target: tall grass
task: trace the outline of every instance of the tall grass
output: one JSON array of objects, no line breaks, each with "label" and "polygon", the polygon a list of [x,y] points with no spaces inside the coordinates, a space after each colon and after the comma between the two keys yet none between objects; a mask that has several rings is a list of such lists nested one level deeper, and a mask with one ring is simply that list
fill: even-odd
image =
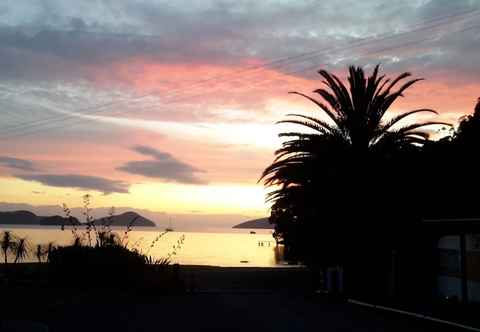
[{"label": "tall grass", "polygon": [[[168,231],[159,232],[155,234],[148,245],[140,246],[145,238],[141,237],[132,244],[133,240],[130,236],[138,216],[129,221],[122,234],[122,230],[115,232],[112,226],[114,221],[115,209],[111,208],[106,218],[96,220],[93,216],[90,196],[86,195],[83,199],[83,210],[84,224],[80,225],[66,204],[62,205],[66,221],[70,223],[72,239],[71,244],[62,246],[56,245],[52,242],[45,244],[31,244],[26,237],[17,237],[13,232],[6,230],[0,233],[0,253],[2,257],[5,283],[15,282],[25,280],[45,282],[56,286],[98,288],[120,287],[125,288],[146,287],[152,289],[181,289],[183,284],[180,280],[178,274],[178,264],[171,266],[171,261],[183,244],[185,238],[184,234],[177,240],[172,249],[165,257],[153,257],[149,254],[165,237]],[[45,264],[46,268],[37,269],[35,273],[35,279],[31,279],[31,274],[27,275],[22,272],[28,270],[14,268],[13,264],[24,262],[30,257],[41,264]],[[65,230],[62,224],[61,230]]]},{"label": "tall grass", "polygon": [[[35,258],[40,263],[49,262],[52,252],[57,252],[61,248],[66,248],[70,247],[81,248],[87,247],[92,248],[122,248],[122,250],[132,252],[133,255],[138,255],[143,259],[145,264],[160,265],[167,265],[182,247],[185,240],[185,235],[180,236],[173,246],[171,251],[167,253],[165,257],[158,258],[154,258],[149,254],[157,245],[170,231],[166,230],[158,233],[151,241],[149,245],[142,248],[141,244],[145,237],[140,237],[131,245],[129,235],[132,231],[136,222],[139,217],[135,216],[126,226],[122,236],[112,230],[112,226],[115,215],[115,209],[112,207],[109,211],[107,217],[98,219],[100,223],[97,228],[92,212],[90,195],[83,195],[83,202],[84,230],[77,226],[76,219],[72,215],[71,209],[64,203],[62,206],[65,218],[70,224],[72,237],[72,244],[68,246],[59,247],[52,243],[31,245],[27,238],[20,238],[11,232],[7,230],[0,233],[0,247],[3,258],[3,262],[7,264],[11,256],[13,259],[13,263],[19,263],[24,261],[30,257]],[[62,224],[62,230],[65,230]]]},{"label": "tall grass", "polygon": [[[118,246],[137,254],[141,255],[144,259],[146,264],[159,264],[164,265],[170,263],[173,256],[177,255],[177,251],[181,249],[185,239],[185,235],[180,236],[173,248],[164,258],[153,258],[149,255],[151,251],[166,234],[170,232],[168,230],[158,233],[152,240],[143,250],[141,244],[145,237],[140,237],[131,246],[130,239],[130,234],[133,230],[136,222],[140,216],[133,217],[126,226],[122,236],[112,230],[112,226],[115,215],[115,210],[113,206],[106,217],[97,219],[100,223],[97,228],[95,220],[92,214],[91,199],[91,195],[83,195],[83,215],[85,219],[85,231],[82,233],[72,222],[72,233],[74,236],[73,246],[88,246],[94,248],[113,247]],[[67,219],[71,220],[71,210],[63,203],[65,215]]]},{"label": "tall grass", "polygon": [[14,263],[17,263],[22,261],[29,256],[30,252],[30,245],[26,238],[19,238],[15,245],[14,252],[15,250],[15,256]]}]

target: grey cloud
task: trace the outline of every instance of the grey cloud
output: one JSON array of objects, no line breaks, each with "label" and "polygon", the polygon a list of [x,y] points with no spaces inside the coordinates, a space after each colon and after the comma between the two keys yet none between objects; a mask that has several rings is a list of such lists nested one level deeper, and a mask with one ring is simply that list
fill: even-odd
[{"label": "grey cloud", "polygon": [[479,9],[480,5],[477,0],[457,0],[453,1],[449,0],[431,0],[424,3],[419,9],[418,15],[426,19],[430,19],[433,17],[437,17],[446,15],[457,12],[468,11],[472,10]]},{"label": "grey cloud", "polygon": [[[340,9],[336,1],[313,2],[309,1],[276,2],[238,1],[205,1],[198,5],[187,3],[144,2],[100,1],[94,4],[82,5],[82,10],[70,8],[60,1],[49,0],[36,8],[28,24],[23,18],[8,25],[0,26],[0,68],[4,77],[9,73],[11,77],[25,77],[35,74],[41,78],[61,79],[66,77],[70,79],[88,78],[88,66],[120,61],[139,55],[165,63],[180,62],[237,63],[251,56],[269,61],[276,58],[318,49],[324,50],[330,48],[332,44],[341,45],[362,37],[408,27],[418,19],[429,19],[435,13],[433,1],[419,7],[419,1],[409,0],[396,5],[377,0],[366,2],[350,1]],[[324,56],[317,56],[314,62],[318,64],[329,60]],[[111,19],[113,10],[116,18]]]},{"label": "grey cloud", "polygon": [[[167,64],[183,63],[190,64],[203,63],[225,65],[240,64],[250,57],[265,62],[313,51],[325,52],[334,48],[348,47],[365,37],[392,33],[411,29],[418,25],[443,16],[480,8],[480,2],[475,0],[406,0],[394,3],[383,0],[362,1],[346,0],[341,4],[337,1],[203,1],[199,2],[183,1],[108,1],[82,2],[73,7],[62,0],[46,0],[39,2],[18,2],[2,5],[0,12],[0,80],[34,84],[59,81],[76,84],[84,80],[93,82],[98,78],[96,69],[111,63],[136,63],[128,61],[138,56],[156,63]],[[476,29],[454,34],[445,25],[438,33],[429,31],[402,38],[373,42],[366,47],[331,53],[318,53],[311,56],[277,63],[270,68],[291,75],[317,79],[316,70],[321,66],[331,70],[344,70],[347,64],[375,64],[382,61],[386,70],[397,72],[408,71],[430,78],[433,71],[442,71],[442,80],[462,79],[476,82],[480,71],[477,59],[480,52],[480,40]],[[198,98],[203,96],[202,84],[184,91],[187,101],[193,94],[195,102],[176,101],[178,90],[171,94],[157,94],[175,102],[175,113],[165,103],[152,103],[163,119],[210,120],[216,116],[209,113],[215,104],[255,110],[264,109],[269,93],[245,93],[241,86],[269,87],[277,86],[281,95],[293,87],[285,87],[275,82],[264,81],[260,72],[252,71],[240,75],[240,80],[228,80],[220,85],[229,93],[217,93],[215,100]],[[129,87],[130,76],[111,70],[103,79]],[[164,77],[157,85],[166,87],[178,83],[174,77]],[[430,36],[436,38],[428,42],[410,42]],[[207,77],[192,77],[192,81],[202,81]],[[457,26],[468,26],[468,22],[459,22]],[[52,101],[57,101],[58,96],[52,93]],[[401,45],[407,43],[416,50]]]},{"label": "grey cloud", "polygon": [[132,149],[140,154],[152,157],[154,160],[132,161],[128,162],[117,169],[128,173],[145,176],[145,177],[162,179],[166,181],[171,181],[190,184],[199,184],[206,183],[199,178],[194,174],[203,171],[183,162],[178,160],[168,153],[163,152],[147,146],[140,145],[132,148]]},{"label": "grey cloud", "polygon": [[148,146],[138,145],[132,148],[132,150],[133,150],[140,154],[148,156],[151,156],[158,160],[167,159],[173,159],[170,154],[163,152]]},{"label": "grey cloud", "polygon": [[103,192],[104,194],[119,193],[128,193],[129,185],[124,182],[100,177],[71,174],[62,175],[46,174],[37,174],[33,175],[16,175],[16,177],[27,181],[34,181],[46,185],[56,187],[79,188],[77,189],[92,190]]},{"label": "grey cloud", "polygon": [[7,168],[31,172],[32,171],[36,171],[36,169],[34,166],[33,162],[28,160],[22,159],[3,156],[0,156],[0,166],[7,167]]}]

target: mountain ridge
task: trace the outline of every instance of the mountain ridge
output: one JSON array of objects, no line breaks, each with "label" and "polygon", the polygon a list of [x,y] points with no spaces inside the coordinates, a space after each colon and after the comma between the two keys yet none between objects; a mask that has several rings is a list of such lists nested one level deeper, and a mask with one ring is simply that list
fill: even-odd
[{"label": "mountain ridge", "polygon": [[[175,230],[190,231],[197,231],[213,229],[231,229],[231,227],[246,220],[260,217],[263,215],[248,215],[236,213],[210,213],[203,211],[198,211],[170,212],[152,209],[138,208],[130,206],[115,206],[115,214],[120,214],[129,211],[133,211],[153,221],[159,228],[167,228],[170,224],[170,219]],[[40,216],[63,215],[63,209],[61,205],[33,205],[25,203],[13,203],[0,201],[0,211],[9,211],[28,210]],[[111,210],[112,206],[99,206],[92,207],[91,214],[97,219],[108,215]],[[83,220],[84,207],[80,206],[69,206],[72,215],[80,220]]]},{"label": "mountain ridge", "polygon": [[96,225],[102,225],[102,222],[111,226],[131,226],[136,227],[134,226],[147,227],[155,227],[156,225],[154,222],[146,218],[135,212],[131,211],[128,211],[123,213],[109,217],[104,217],[96,219],[92,222]]},{"label": "mountain ridge", "polygon": [[270,224],[268,216],[263,218],[260,218],[246,221],[236,225],[231,228],[238,229],[272,229],[275,227],[271,224]]},{"label": "mountain ridge", "polygon": [[[73,217],[68,218],[57,215],[47,216],[39,216],[30,211],[22,210],[12,211],[0,212],[0,225],[24,225],[47,226],[54,226],[71,225],[72,223],[77,226],[85,225],[85,223],[81,223],[77,218]],[[111,218],[107,217],[94,219],[93,222],[96,225],[100,225],[103,223],[113,226],[126,226],[155,227],[156,225],[154,222],[133,211],[128,211],[117,215],[113,215]]]}]

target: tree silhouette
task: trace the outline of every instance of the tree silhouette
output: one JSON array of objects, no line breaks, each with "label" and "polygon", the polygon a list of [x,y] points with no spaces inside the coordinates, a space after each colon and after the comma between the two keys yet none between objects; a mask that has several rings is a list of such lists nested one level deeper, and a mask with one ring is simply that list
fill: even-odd
[{"label": "tree silhouette", "polygon": [[332,152],[336,154],[347,153],[363,158],[370,153],[378,153],[383,155],[411,147],[415,144],[423,144],[428,138],[428,134],[417,129],[430,125],[446,124],[432,121],[412,124],[396,127],[402,120],[417,113],[428,112],[438,114],[432,109],[418,109],[397,115],[388,120],[383,119],[391,105],[411,86],[422,79],[415,79],[404,82],[398,89],[394,88],[412,74],[404,73],[392,80],[386,79],[384,75],[378,76],[380,66],[376,65],[372,75],[367,78],[362,68],[353,66],[349,68],[349,90],[338,77],[324,70],[318,72],[324,79],[325,88],[318,89],[313,92],[323,97],[321,102],[307,95],[297,92],[291,93],[303,96],[314,103],[328,116],[327,120],[299,114],[287,114],[294,119],[283,120],[278,123],[298,124],[313,131],[308,133],[302,132],[289,132],[280,134],[280,137],[294,138],[283,143],[283,147],[275,152],[276,159],[264,172],[262,176],[267,186],[278,185],[302,184],[311,178],[304,178],[305,172],[291,172],[297,169],[317,160],[325,160],[324,155]]},{"label": "tree silhouette", "polygon": [[[458,146],[456,147],[458,151],[467,150],[471,149],[477,146],[480,141],[480,98],[478,98],[477,103],[475,107],[473,115],[468,115],[461,118],[459,125],[453,136],[453,143]],[[473,153],[475,151],[468,151]]]},{"label": "tree silhouette", "polygon": [[447,124],[435,121],[403,123],[417,113],[437,113],[432,109],[422,108],[389,117],[386,116],[392,104],[409,88],[422,79],[405,80],[412,75],[406,72],[391,80],[380,74],[378,65],[368,78],[362,68],[350,66],[347,86],[335,75],[324,70],[318,72],[323,79],[323,87],[313,92],[320,96],[320,100],[298,92],[291,92],[312,101],[321,111],[321,116],[315,117],[299,114],[289,114],[287,119],[279,122],[303,127],[304,131],[283,132],[280,136],[286,139],[280,149],[276,151],[273,163],[264,170],[261,179],[272,190],[267,196],[267,200],[273,203],[270,221],[276,225],[276,233],[283,237],[286,245],[306,262],[343,263],[352,257],[351,251],[361,248],[367,252],[378,252],[380,247],[393,245],[390,236],[400,236],[397,228],[403,225],[386,222],[394,219],[392,212],[405,213],[404,205],[410,200],[415,200],[416,183],[409,179],[410,171],[418,167],[415,160],[421,146],[430,140],[424,126]]},{"label": "tree silhouette", "polygon": [[[424,214],[434,217],[478,217],[477,206],[478,205],[476,196],[471,194],[473,189],[480,187],[480,177],[478,171],[478,150],[480,146],[480,97],[475,107],[473,114],[461,117],[458,126],[451,135],[435,142],[430,142],[425,147],[425,163],[430,171],[423,176],[429,181],[428,185],[435,199],[434,203],[426,206]],[[445,178],[448,174],[448,181],[439,182],[435,179]]]},{"label": "tree silhouette", "polygon": [[9,253],[14,251],[16,244],[15,239],[13,235],[10,231],[4,231],[0,236],[0,245],[4,258],[4,263],[7,264],[8,262],[8,255]]}]

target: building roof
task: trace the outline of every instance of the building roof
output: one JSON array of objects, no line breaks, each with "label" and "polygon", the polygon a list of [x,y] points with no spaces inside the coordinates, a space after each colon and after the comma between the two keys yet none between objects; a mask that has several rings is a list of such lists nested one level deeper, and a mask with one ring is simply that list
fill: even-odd
[{"label": "building roof", "polygon": [[433,230],[442,234],[449,234],[472,233],[480,233],[480,217],[472,217],[468,218],[426,218],[422,220],[422,226]]}]

